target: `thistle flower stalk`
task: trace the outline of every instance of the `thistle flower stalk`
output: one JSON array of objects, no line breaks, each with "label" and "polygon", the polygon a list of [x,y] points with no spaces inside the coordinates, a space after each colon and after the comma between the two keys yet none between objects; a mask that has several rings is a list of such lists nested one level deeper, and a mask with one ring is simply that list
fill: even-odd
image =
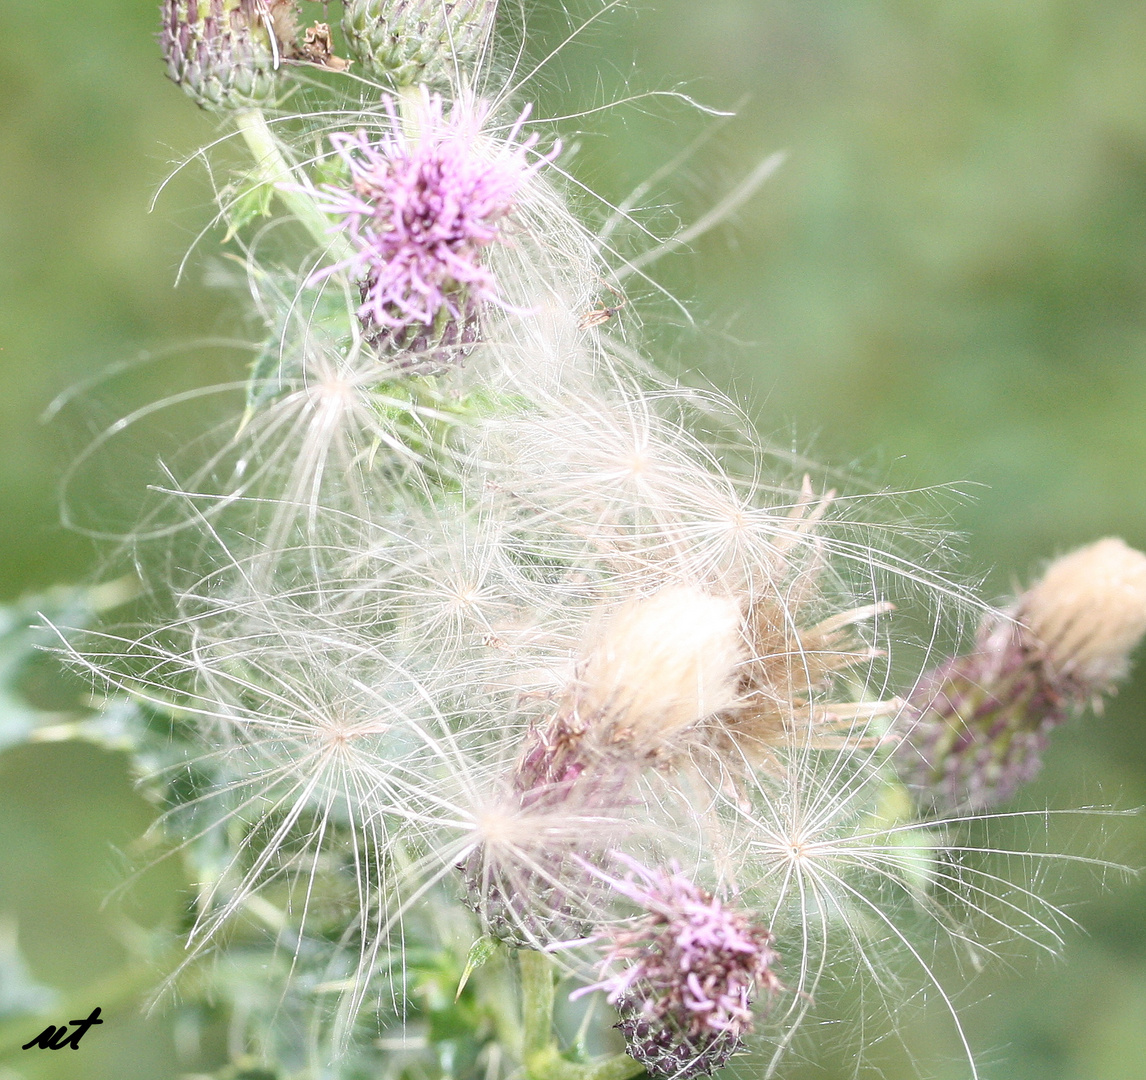
[{"label": "thistle flower stalk", "polygon": [[339,237],[331,233],[330,221],[314,198],[303,188],[298,185],[296,174],[285,158],[263,111],[257,108],[236,109],[233,116],[237,129],[248,146],[255,163],[254,186],[265,186],[276,193],[291,214],[307,231],[315,242],[338,256],[343,245]]}]

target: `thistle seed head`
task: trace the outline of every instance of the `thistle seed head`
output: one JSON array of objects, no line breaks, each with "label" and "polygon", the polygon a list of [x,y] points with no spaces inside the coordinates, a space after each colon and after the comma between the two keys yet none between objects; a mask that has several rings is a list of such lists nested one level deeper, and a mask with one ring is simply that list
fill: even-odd
[{"label": "thistle seed head", "polygon": [[[602,623],[577,666],[575,676],[550,722],[530,732],[511,781],[512,812],[519,821],[528,823],[529,843],[518,840],[503,853],[494,842],[481,845],[462,868],[471,906],[482,915],[488,932],[510,943],[533,946],[588,933],[593,923],[583,913],[594,907],[605,887],[586,868],[586,859],[598,862],[606,855],[601,843],[601,823],[620,814],[642,769],[671,759],[675,735],[706,716],[736,704],[736,670],[743,657],[739,607],[731,598],[714,596],[693,586],[674,586],[625,604]],[[577,827],[577,822],[595,822],[595,828]]]},{"label": "thistle seed head", "polygon": [[395,87],[418,84],[443,85],[472,70],[489,35],[496,10],[496,0],[345,0],[342,25],[350,50],[367,75]]},{"label": "thistle seed head", "polygon": [[1146,555],[1129,547],[1119,538],[1105,538],[1053,561],[1040,581],[1019,598],[1014,614],[1040,645],[1045,662],[1060,678],[1069,679],[1084,697],[1094,697],[1107,691],[1128,672],[1129,657],[1146,631]]},{"label": "thistle seed head", "polygon": [[1003,801],[1039,772],[1050,731],[1089,704],[1097,707],[1128,669],[1130,655],[1146,630],[1146,556],[1114,538],[1099,541],[1054,561],[1040,580],[1016,600],[1009,611],[985,620],[974,649],[941,665],[918,685],[901,720],[905,730],[895,758],[903,778],[937,808],[977,810]]},{"label": "thistle seed head", "polygon": [[730,597],[716,596],[693,586],[674,586],[625,605],[608,620],[580,665],[572,705],[575,713],[593,728],[596,738],[613,742],[622,737],[639,747],[652,747],[706,716],[733,707],[736,701],[736,674],[744,652],[739,604]]},{"label": "thistle seed head", "polygon": [[831,692],[839,673],[880,656],[880,652],[864,643],[855,632],[856,624],[881,617],[892,609],[890,604],[878,603],[852,608],[807,626],[801,598],[790,592],[782,601],[767,595],[748,605],[744,628],[750,656],[739,668],[738,707],[721,715],[706,731],[710,744],[727,764],[742,761],[777,776],[784,771],[778,757],[796,733],[823,749],[832,748],[855,732],[856,718],[894,713],[903,704],[896,699],[858,704],[832,699]]},{"label": "thistle seed head", "polygon": [[513,779],[524,803],[549,805],[568,799],[576,788],[577,797],[604,805],[604,793],[614,800],[642,767],[670,762],[679,748],[676,737],[707,717],[736,707],[738,674],[744,655],[739,606],[732,598],[715,596],[694,586],[673,586],[623,606],[603,624],[576,667],[574,679],[550,723],[532,732]]},{"label": "thistle seed head", "polygon": [[274,98],[281,60],[297,34],[297,9],[294,0],[163,0],[160,40],[170,78],[204,109],[229,110],[264,105]]}]

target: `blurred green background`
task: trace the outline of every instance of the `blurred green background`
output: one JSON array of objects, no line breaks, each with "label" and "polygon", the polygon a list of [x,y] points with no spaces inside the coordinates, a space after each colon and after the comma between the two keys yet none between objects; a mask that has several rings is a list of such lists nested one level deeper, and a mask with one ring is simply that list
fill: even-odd
[{"label": "blurred green background", "polygon": [[[1109,533],[1146,548],[1146,4],[1130,0],[651,0],[618,8],[581,37],[526,88],[542,116],[572,114],[639,91],[676,89],[739,114],[675,174],[651,219],[664,229],[697,216],[769,151],[787,150],[786,166],[730,221],[655,268],[659,280],[689,302],[694,327],[663,303],[650,302],[645,332],[674,369],[701,372],[745,401],[765,434],[832,465],[857,465],[874,486],[913,488],[959,482],[970,498],[936,500],[945,524],[967,534],[965,570],[985,574],[988,595],[999,596],[1046,557]],[[207,286],[201,257],[175,289],[178,262],[211,213],[202,170],[183,173],[148,214],[148,203],[171,167],[213,136],[215,125],[162,77],[152,0],[0,0],[0,486],[0,596],[9,599],[93,573],[102,548],[59,525],[57,482],[74,455],[115,416],[165,393],[234,377],[238,354],[164,348],[242,327],[231,299]],[[93,1001],[116,979],[127,954],[121,905],[100,906],[121,872],[118,851],[148,823],[151,809],[130,787],[124,758],[93,747],[66,743],[11,749],[0,756],[0,950],[19,948],[34,978],[63,1003]],[[985,1077],[1042,1080],[1135,1080],[1146,1076],[1146,887],[1112,880],[1072,890],[1078,923],[1059,962],[1020,961],[987,972],[961,1002]],[[1146,673],[1125,689],[1105,715],[1061,732],[1028,804],[1146,804]],[[713,122],[666,100],[650,100],[563,124],[577,177],[617,201]],[[165,1080],[178,1074],[172,1031],[126,1003],[75,1053],[17,1055],[0,1076]],[[902,1022],[903,1044],[874,1049],[870,1068],[906,1078],[915,1052],[942,1078],[969,1075],[942,1009],[931,1001]],[[157,448],[141,435],[101,486],[80,492],[85,513],[95,521],[151,477]],[[600,5],[582,0],[566,15],[548,0],[528,8],[537,57]],[[1101,823],[1105,854],[1146,866],[1146,822],[1131,817]],[[133,918],[158,923],[174,911],[176,880],[167,872],[146,879],[130,901]],[[59,392],[150,350],[154,359],[92,389],[48,425],[37,418]],[[854,1076],[852,1063],[828,1057],[819,1069],[793,1063],[786,1076]],[[171,445],[195,423],[189,416],[163,422]],[[1073,824],[1060,839],[1078,849],[1099,845]]]}]

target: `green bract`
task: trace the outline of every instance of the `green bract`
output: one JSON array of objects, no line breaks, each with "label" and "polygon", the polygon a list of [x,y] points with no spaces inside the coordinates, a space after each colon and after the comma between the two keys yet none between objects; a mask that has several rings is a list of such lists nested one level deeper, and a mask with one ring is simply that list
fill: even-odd
[{"label": "green bract", "polygon": [[449,81],[450,74],[472,68],[491,27],[496,7],[495,0],[346,0],[342,24],[350,51],[368,75],[396,86]]}]

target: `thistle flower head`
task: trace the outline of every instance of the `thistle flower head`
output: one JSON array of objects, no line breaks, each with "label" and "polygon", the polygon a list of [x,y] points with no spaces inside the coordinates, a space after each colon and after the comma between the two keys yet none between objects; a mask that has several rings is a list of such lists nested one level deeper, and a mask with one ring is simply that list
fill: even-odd
[{"label": "thistle flower head", "polygon": [[274,94],[283,46],[293,42],[296,31],[296,4],[291,0],[163,0],[160,40],[170,78],[203,108],[228,110],[265,104]]},{"label": "thistle flower head", "polygon": [[629,1054],[655,1076],[691,1077],[721,1067],[742,1046],[742,1037],[753,1029],[752,994],[770,996],[781,988],[773,967],[777,959],[771,931],[747,913],[731,907],[694,884],[674,864],[670,871],[649,869],[627,856],[615,855],[630,871],[624,880],[609,879],[613,888],[645,911],[633,924],[607,930],[601,980],[578,993],[603,990],[619,1012]]},{"label": "thistle flower head", "polygon": [[471,68],[489,34],[496,9],[496,0],[345,0],[342,25],[349,47],[368,75],[395,86],[445,82]]},{"label": "thistle flower head", "polygon": [[503,238],[506,217],[512,212],[519,189],[545,161],[528,162],[537,137],[517,138],[527,113],[523,113],[499,148],[480,134],[489,109],[456,104],[447,117],[439,95],[422,97],[414,133],[404,127],[393,100],[386,101],[391,131],[375,143],[363,132],[332,135],[332,143],[350,171],[349,187],[326,186],[319,199],[326,210],[340,219],[338,226],[349,236],[353,251],[348,258],[318,273],[316,281],[342,270],[358,280],[362,298],[359,316],[368,337],[378,344],[408,347],[420,337],[428,344],[472,343],[478,304],[499,298],[497,279],[485,263],[485,251]]},{"label": "thistle flower head", "polygon": [[1146,631],[1146,556],[1109,537],[1054,561],[1040,580],[1016,600],[1009,611],[985,620],[974,649],[943,664],[923,680],[912,694],[897,758],[902,777],[931,802],[955,808],[979,808],[1003,801],[1038,773],[1050,731],[1089,703],[1098,706],[1128,669],[1129,656]]}]

